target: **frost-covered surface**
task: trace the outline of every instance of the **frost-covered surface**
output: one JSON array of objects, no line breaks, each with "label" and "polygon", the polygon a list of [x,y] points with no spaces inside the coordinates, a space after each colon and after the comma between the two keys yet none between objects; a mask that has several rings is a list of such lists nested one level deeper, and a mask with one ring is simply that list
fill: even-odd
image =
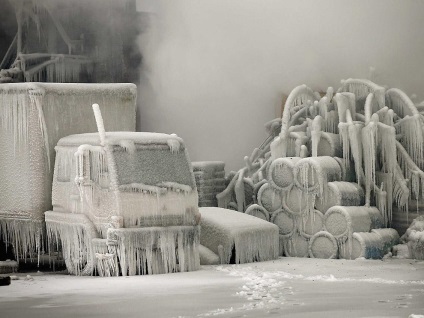
[{"label": "frost-covered surface", "polygon": [[201,232],[200,243],[208,248],[218,255],[222,264],[228,264],[233,256],[233,261],[237,264],[258,261],[262,261],[274,259],[278,257],[279,241],[277,226],[253,216],[248,215],[226,209],[211,207],[203,207],[199,209],[202,216],[201,221]]},{"label": "frost-covered surface", "polygon": [[43,83],[0,84],[0,164],[0,219],[3,229],[0,234],[16,244],[16,248],[19,255],[23,255],[27,252],[36,250],[39,243],[40,233],[44,212],[51,209],[51,184],[55,155],[54,148],[60,138],[72,134],[97,130],[91,107],[93,102],[99,103],[103,111],[106,129],[111,130],[126,130],[130,131],[135,129],[135,110],[136,88],[134,84],[65,84]]},{"label": "frost-covered surface", "polygon": [[[324,97],[305,85],[298,86],[290,93],[285,104],[278,135],[266,125],[269,136],[260,147],[244,158],[246,166],[239,170],[223,192],[218,195],[220,207],[237,207],[238,212],[246,212],[251,205],[259,204],[270,213],[270,219],[279,226],[283,248],[279,250],[286,255],[304,256],[304,247],[311,244],[311,237],[324,229],[336,239],[338,249],[344,249],[347,242],[352,250],[353,234],[357,232],[365,232],[376,238],[377,245],[387,245],[384,240],[370,231],[383,227],[401,228],[394,222],[408,217],[409,210],[413,210],[411,202],[418,202],[424,198],[424,151],[423,118],[417,108],[405,93],[398,89],[387,89],[368,80],[356,79],[342,80],[338,90],[329,87]],[[334,246],[329,238],[329,250],[320,255],[334,255]],[[315,209],[324,215],[324,227],[321,217],[314,217]],[[236,181],[243,178],[251,180],[251,185]],[[417,204],[417,215],[422,214],[421,204]],[[376,257],[367,252],[358,254],[367,257]],[[357,242],[371,242],[372,240],[358,239]],[[254,190],[252,200],[250,194],[252,185]],[[389,240],[389,245],[395,243]]]},{"label": "frost-covered surface", "polygon": [[424,283],[422,273],[424,269],[424,263],[402,259],[393,259],[358,261],[293,258],[282,258],[273,261],[250,264],[211,266],[204,266],[198,271],[165,275],[99,278],[100,277],[77,277],[68,275],[41,273],[14,274],[18,279],[12,281],[10,286],[0,287],[0,307],[5,317],[91,317],[99,314],[110,317],[122,316],[131,317],[140,316],[141,311],[146,318],[193,317],[300,317],[304,318],[349,317],[355,318],[370,317],[406,317],[423,315]]}]

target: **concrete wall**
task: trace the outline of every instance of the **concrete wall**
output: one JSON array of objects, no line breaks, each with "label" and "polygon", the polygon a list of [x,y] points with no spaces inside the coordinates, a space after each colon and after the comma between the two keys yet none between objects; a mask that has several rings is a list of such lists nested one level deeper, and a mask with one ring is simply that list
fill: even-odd
[{"label": "concrete wall", "polygon": [[352,77],[363,78],[369,76],[369,66],[375,67],[375,81],[380,84],[403,89],[408,94],[417,94],[417,102],[423,101],[424,61],[424,1],[404,0],[309,1],[297,0],[138,0],[139,10],[151,11],[151,28],[140,37],[143,60],[140,89],[138,122],[140,130],[176,133],[187,142],[192,160],[224,160],[227,165],[227,171],[240,168],[243,164],[243,156],[248,154],[265,139],[264,123],[274,118],[275,109],[279,106],[282,94],[287,94],[297,85],[306,84],[316,90],[324,90],[329,86],[338,87],[341,79]]}]

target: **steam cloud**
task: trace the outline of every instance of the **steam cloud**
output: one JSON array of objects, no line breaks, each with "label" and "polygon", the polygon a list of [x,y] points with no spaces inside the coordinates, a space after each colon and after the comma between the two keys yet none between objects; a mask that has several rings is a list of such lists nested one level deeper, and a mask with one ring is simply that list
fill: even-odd
[{"label": "steam cloud", "polygon": [[[274,118],[283,94],[287,94],[296,86],[304,83],[316,90],[324,90],[329,86],[338,87],[341,79],[352,77],[363,78],[368,76],[370,65],[376,68],[376,83],[400,88],[409,93],[419,93],[424,75],[424,62],[421,57],[424,53],[424,38],[419,35],[424,26],[423,19],[419,17],[424,10],[424,3],[409,1],[337,1],[221,0],[196,0],[150,1],[140,0],[139,3],[149,3],[154,9],[149,30],[140,37],[143,65],[139,97],[140,103],[139,122],[141,130],[175,132],[187,142],[192,160],[222,160],[227,163],[226,170],[237,169],[243,165],[242,158],[259,145],[266,136],[263,126],[266,122]],[[421,93],[418,102],[424,97]]]}]

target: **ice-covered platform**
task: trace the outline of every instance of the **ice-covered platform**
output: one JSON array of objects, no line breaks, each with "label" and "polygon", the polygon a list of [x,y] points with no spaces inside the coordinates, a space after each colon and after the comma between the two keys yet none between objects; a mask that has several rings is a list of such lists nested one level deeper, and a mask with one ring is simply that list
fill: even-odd
[{"label": "ice-covered platform", "polygon": [[337,259],[312,259],[283,257],[273,261],[236,265],[203,266],[199,271],[161,275],[149,275],[126,277],[80,277],[57,274],[29,273],[19,274],[19,280],[12,280],[11,285],[0,287],[0,305],[2,317],[29,317],[33,318],[50,317],[130,317],[159,318],[182,317],[190,318],[199,317],[296,317],[314,318],[341,317],[408,317],[412,314],[424,316],[424,277],[424,262],[419,262],[408,259],[395,259],[352,261]]}]

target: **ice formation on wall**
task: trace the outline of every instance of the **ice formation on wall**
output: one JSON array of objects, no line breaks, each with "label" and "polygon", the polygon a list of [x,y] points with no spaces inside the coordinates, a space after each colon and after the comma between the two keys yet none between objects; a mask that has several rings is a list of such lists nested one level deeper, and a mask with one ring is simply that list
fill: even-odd
[{"label": "ice formation on wall", "polygon": [[[391,229],[376,230],[396,225],[393,220],[400,214],[408,216],[411,201],[423,199],[424,193],[423,161],[424,157],[423,117],[408,96],[398,89],[386,89],[368,80],[350,79],[342,81],[340,89],[329,88],[323,97],[305,85],[295,88],[287,99],[281,121],[277,119],[266,125],[270,135],[260,147],[254,150],[251,156],[245,158],[246,166],[236,173],[226,189],[217,195],[219,207],[235,207],[239,211],[252,213],[253,206],[260,205],[270,216],[270,221],[278,225],[280,229],[281,250],[285,255],[333,258],[382,257],[398,238]],[[261,218],[263,213],[255,213]]]},{"label": "ice formation on wall", "polygon": [[[51,188],[55,155],[54,148],[60,138],[71,134],[96,131],[96,124],[92,114],[91,104],[95,101],[100,102],[104,111],[106,128],[110,130],[135,130],[135,110],[136,88],[134,84],[74,84],[18,83],[16,84],[0,84],[0,235],[4,240],[13,244],[17,257],[21,258],[41,248],[44,220],[44,212],[51,209]],[[61,176],[69,176],[69,166],[63,162],[75,160],[73,154],[69,152],[60,159],[65,170],[61,172]]]}]

